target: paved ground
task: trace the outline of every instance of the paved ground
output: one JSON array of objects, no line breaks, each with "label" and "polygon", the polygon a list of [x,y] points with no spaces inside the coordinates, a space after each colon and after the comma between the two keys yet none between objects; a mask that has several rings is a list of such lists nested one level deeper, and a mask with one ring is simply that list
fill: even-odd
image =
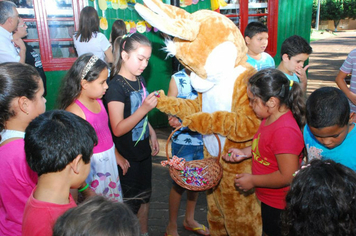
[{"label": "paved ground", "polygon": [[[356,47],[356,31],[349,31],[336,33],[337,36],[312,42],[313,53],[310,57],[310,66],[308,80],[308,94],[320,87],[327,86],[336,86],[334,80],[340,67],[350,51]],[[158,157],[155,157],[153,163],[153,192],[149,216],[149,221],[150,235],[155,236],[163,236],[165,232],[165,228],[168,221],[168,198],[172,180],[169,175],[168,168],[162,167],[159,162],[166,159],[165,154],[165,143],[171,130],[170,128],[156,129],[158,137],[160,140],[161,150]],[[196,220],[201,223],[207,225],[206,215],[207,211],[205,194],[200,192],[196,210]],[[182,224],[184,217],[184,213],[186,198],[184,194],[179,213],[179,218],[178,223],[180,236],[193,236],[194,234],[185,230]]]}]

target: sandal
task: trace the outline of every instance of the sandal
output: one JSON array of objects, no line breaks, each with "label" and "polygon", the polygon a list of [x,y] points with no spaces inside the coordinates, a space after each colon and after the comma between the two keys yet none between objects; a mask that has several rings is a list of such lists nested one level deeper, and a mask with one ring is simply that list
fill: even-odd
[{"label": "sandal", "polygon": [[197,234],[202,235],[211,235],[209,234],[197,232],[200,230],[204,231],[205,233],[207,229],[204,225],[201,224],[201,227],[197,227],[193,228],[186,226],[184,226],[185,229],[189,231],[191,231]]}]

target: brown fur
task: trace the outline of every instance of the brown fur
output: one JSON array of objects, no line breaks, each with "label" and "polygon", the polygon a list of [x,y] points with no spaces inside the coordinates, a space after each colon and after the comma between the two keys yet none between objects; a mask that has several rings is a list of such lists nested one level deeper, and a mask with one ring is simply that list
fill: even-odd
[{"label": "brown fur", "polygon": [[[245,69],[236,79],[231,87],[233,93],[231,111],[218,111],[211,113],[202,112],[202,93],[194,100],[190,100],[168,97],[167,98],[161,90],[157,108],[163,112],[177,116],[182,119],[183,125],[204,135],[216,133],[226,137],[225,145],[221,148],[224,155],[231,148],[243,148],[251,145],[251,141],[258,128],[260,122],[249,105],[249,101],[246,93],[247,89],[247,80],[257,71],[246,62],[247,47],[239,30],[227,17],[212,11],[202,10],[190,14],[181,9],[163,3],[158,0],[144,0],[148,6],[155,5],[168,15],[169,19],[164,18],[160,15],[152,12],[142,5],[136,4],[135,8],[142,17],[152,25],[164,32],[176,36],[173,41],[176,48],[176,56],[179,61],[201,78],[205,79],[209,76],[204,66],[211,52],[219,45],[225,42],[232,42],[238,51],[235,63],[235,68],[239,66]],[[248,236],[261,235],[262,231],[261,223],[260,206],[253,192],[246,193],[240,192],[234,187],[234,179],[237,173],[251,173],[251,159],[246,160],[239,163],[228,163],[221,159],[220,162],[223,168],[223,177],[217,186],[207,192],[208,208],[208,218],[211,235],[239,235]],[[205,157],[209,157],[209,153],[205,150]]]}]

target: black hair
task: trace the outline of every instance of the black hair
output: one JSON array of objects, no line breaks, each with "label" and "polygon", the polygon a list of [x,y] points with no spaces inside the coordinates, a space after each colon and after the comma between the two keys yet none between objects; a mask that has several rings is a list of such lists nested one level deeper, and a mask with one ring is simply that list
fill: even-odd
[{"label": "black hair", "polygon": [[127,51],[125,52],[129,53],[134,50],[135,50],[140,46],[138,45],[143,45],[147,46],[152,47],[151,43],[147,37],[142,34],[138,33],[133,33],[135,34],[128,35],[123,38],[117,38],[114,42],[114,49],[115,47],[114,54],[114,62],[113,66],[111,70],[111,79],[120,71],[122,64],[122,59],[121,55],[122,51]]},{"label": "black hair", "polygon": [[307,100],[306,105],[306,118],[308,126],[315,128],[323,128],[332,126],[337,125],[341,127],[347,126],[350,118],[350,106],[348,100],[346,96],[340,89],[332,87],[323,87],[316,90],[311,94]]},{"label": "black hair", "polygon": [[58,219],[53,230],[53,236],[98,236],[96,235],[105,236],[140,236],[140,227],[138,219],[130,209],[123,203],[110,201],[102,196],[95,196],[75,208],[71,208],[60,217]]},{"label": "black hair", "polygon": [[[61,87],[59,93],[57,102],[59,109],[66,109],[69,105],[73,103],[75,99],[79,96],[82,89],[81,83],[83,71],[90,59],[94,55],[91,53],[86,53],[79,57],[74,63],[61,82]],[[99,76],[102,71],[108,67],[106,63],[99,58],[90,68],[88,72],[83,79],[89,82],[95,81]]]},{"label": "black hair", "polygon": [[79,155],[82,154],[82,159],[86,164],[90,162],[90,157],[92,156],[94,146],[98,144],[98,139],[95,130],[87,121],[72,113],[62,110],[52,110],[42,114],[30,122],[25,132],[25,150],[27,162],[32,170],[36,172],[39,176],[48,173],[61,171]]},{"label": "black hair", "polygon": [[111,41],[113,45],[113,52],[114,50],[114,43],[117,37],[123,38],[121,37],[127,34],[127,32],[126,25],[124,21],[120,19],[119,19],[115,21],[112,26],[111,37]]},{"label": "black hair", "polygon": [[254,96],[259,97],[265,104],[271,97],[275,97],[280,100],[280,105],[285,104],[291,111],[300,129],[302,130],[305,124],[305,103],[304,99],[303,92],[300,86],[297,82],[293,82],[292,88],[290,85],[290,80],[286,77],[284,73],[276,69],[266,69],[259,71],[255,74],[249,79],[248,83],[251,92]]},{"label": "black hair", "polygon": [[297,173],[291,184],[290,189],[286,197],[287,206],[285,212],[281,216],[284,235],[294,236],[298,235],[302,236],[307,235],[325,236],[344,235],[356,235],[356,173],[348,167],[330,160],[323,161],[316,159]]},{"label": "black hair", "polygon": [[305,54],[310,55],[312,52],[312,48],[306,40],[300,36],[296,35],[294,35],[288,38],[282,43],[281,48],[280,55],[282,60],[283,55],[286,54],[287,54],[289,59],[290,59],[294,56],[298,55],[299,54]]},{"label": "black hair", "polygon": [[[16,116],[16,112],[12,109],[11,104],[14,98],[25,96],[30,100],[34,100],[37,93],[39,89],[39,82],[41,78],[37,70],[33,67],[27,64],[10,62],[0,64],[0,129],[0,134],[5,128],[5,123],[12,117]],[[1,135],[0,138],[1,141]]]},{"label": "black hair", "polygon": [[258,21],[256,22],[250,22],[246,27],[244,32],[244,36],[247,37],[251,38],[251,39],[257,34],[265,32],[268,33],[268,29],[267,26],[262,23]]},{"label": "black hair", "polygon": [[97,12],[94,7],[89,6],[85,6],[81,11],[79,21],[79,29],[76,33],[75,36],[77,40],[79,36],[81,36],[80,41],[81,42],[87,42],[91,39],[93,32],[95,36],[99,31],[99,18]]}]

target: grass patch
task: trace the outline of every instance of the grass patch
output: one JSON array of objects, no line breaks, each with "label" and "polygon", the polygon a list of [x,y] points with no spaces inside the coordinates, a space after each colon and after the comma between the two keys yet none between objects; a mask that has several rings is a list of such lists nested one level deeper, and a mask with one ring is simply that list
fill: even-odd
[{"label": "grass patch", "polygon": [[329,30],[316,30],[312,29],[310,41],[313,42],[311,41],[316,41],[322,39],[328,38],[336,36],[335,32],[333,32]]}]

